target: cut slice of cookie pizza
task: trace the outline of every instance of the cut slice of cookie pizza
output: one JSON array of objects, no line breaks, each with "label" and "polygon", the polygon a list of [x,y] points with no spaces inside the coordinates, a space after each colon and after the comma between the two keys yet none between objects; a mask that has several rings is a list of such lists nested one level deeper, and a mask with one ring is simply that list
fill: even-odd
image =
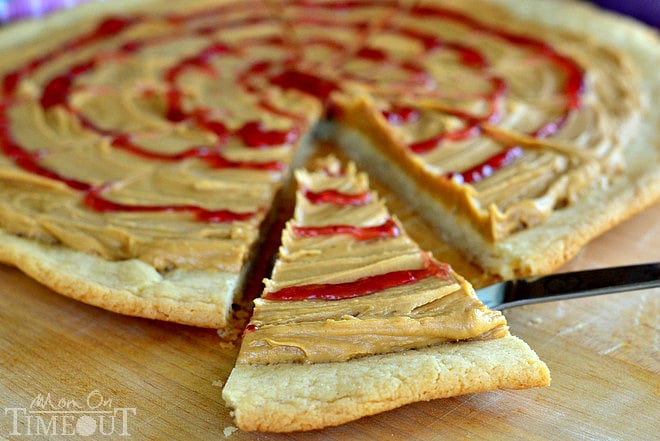
[{"label": "cut slice of cookie pizza", "polygon": [[471,286],[447,264],[439,262],[412,240],[375,192],[370,190],[367,177],[350,162],[344,169],[334,156],[321,159],[314,169],[297,171],[298,188],[294,215],[282,233],[282,243],[271,277],[266,280],[262,296],[255,300],[253,316],[245,330],[236,364],[222,392],[240,429],[278,432],[315,429],[338,424],[414,402],[496,389],[518,389],[548,385],[550,380],[548,368],[526,344],[509,333],[505,317],[498,311],[489,310],[476,296]]}]

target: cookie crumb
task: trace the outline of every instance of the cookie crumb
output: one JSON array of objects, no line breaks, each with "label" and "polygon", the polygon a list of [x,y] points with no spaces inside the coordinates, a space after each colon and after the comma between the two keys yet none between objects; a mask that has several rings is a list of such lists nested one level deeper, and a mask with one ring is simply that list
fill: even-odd
[{"label": "cookie crumb", "polygon": [[229,427],[225,427],[223,430],[224,435],[226,438],[230,436],[235,432],[239,430],[237,427],[233,426],[227,426]]},{"label": "cookie crumb", "polygon": [[529,325],[537,325],[541,324],[543,320],[542,319],[541,317],[535,317],[527,321],[528,326]]}]

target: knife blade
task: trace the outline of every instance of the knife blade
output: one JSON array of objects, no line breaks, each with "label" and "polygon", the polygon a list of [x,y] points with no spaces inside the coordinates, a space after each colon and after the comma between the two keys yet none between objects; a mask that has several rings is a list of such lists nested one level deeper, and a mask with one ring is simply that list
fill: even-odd
[{"label": "knife blade", "polygon": [[477,295],[483,303],[492,309],[503,309],[530,304],[628,291],[660,287],[660,262],[577,271],[554,274],[543,276],[509,280],[475,290]]}]

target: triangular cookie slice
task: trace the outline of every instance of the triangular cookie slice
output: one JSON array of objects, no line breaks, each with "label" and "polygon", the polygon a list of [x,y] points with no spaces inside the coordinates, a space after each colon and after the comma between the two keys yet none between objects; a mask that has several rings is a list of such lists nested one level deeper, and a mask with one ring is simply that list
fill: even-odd
[{"label": "triangular cookie slice", "polygon": [[478,300],[470,284],[453,271],[449,265],[437,261],[414,242],[369,186],[366,175],[357,171],[352,163],[342,170],[340,161],[331,157],[323,159],[315,170],[298,170],[296,174],[299,185],[294,216],[283,233],[280,254],[262,295],[255,303],[253,316],[245,332],[237,362],[223,390],[223,396],[241,429],[279,432],[317,429],[346,422],[414,402],[496,389],[518,389],[548,385],[550,380],[547,367],[525,343],[509,333],[504,316],[498,311],[491,311]]}]

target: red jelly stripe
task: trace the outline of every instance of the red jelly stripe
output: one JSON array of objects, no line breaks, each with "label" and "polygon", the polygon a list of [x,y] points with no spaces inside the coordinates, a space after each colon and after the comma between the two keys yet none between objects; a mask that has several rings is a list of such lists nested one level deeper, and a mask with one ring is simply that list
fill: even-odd
[{"label": "red jelly stripe", "polygon": [[390,219],[381,225],[370,227],[357,227],[349,225],[332,225],[320,227],[308,227],[292,226],[294,234],[299,237],[312,237],[341,234],[347,234],[352,236],[357,240],[366,240],[378,238],[388,238],[397,237],[401,234],[398,225]]},{"label": "red jelly stripe", "polygon": [[283,131],[265,129],[261,121],[252,121],[243,125],[236,133],[242,140],[247,147],[265,147],[276,146],[293,143],[299,138],[299,130],[295,128]]},{"label": "red jelly stripe", "polygon": [[214,223],[240,221],[246,221],[252,219],[256,213],[239,213],[224,209],[218,210],[210,210],[194,205],[151,205],[153,206],[123,204],[111,201],[100,195],[106,188],[102,186],[88,191],[83,199],[83,204],[92,209],[99,212],[184,212],[191,213],[197,220]]},{"label": "red jelly stripe", "polygon": [[359,206],[371,202],[371,194],[367,191],[355,194],[351,194],[343,193],[333,189],[320,191],[321,192],[313,192],[308,189],[303,189],[303,196],[313,204],[329,203],[337,205],[344,205]]},{"label": "red jelly stripe", "polygon": [[382,112],[384,116],[390,124],[395,125],[401,125],[406,124],[413,123],[419,120],[420,116],[420,112],[416,109],[409,107],[396,107]]},{"label": "red jelly stripe", "polygon": [[331,81],[309,73],[294,70],[290,70],[281,73],[270,79],[271,83],[283,89],[294,89],[319,98],[326,101],[334,91],[339,90],[339,86],[335,83]]},{"label": "red jelly stripe", "polygon": [[350,282],[335,284],[314,284],[288,287],[274,292],[266,292],[262,298],[269,300],[289,301],[302,300],[341,300],[359,297],[382,291],[386,289],[410,284],[431,277],[437,277],[441,279],[450,279],[450,267],[446,264],[436,262],[426,256],[425,268],[414,270],[405,270],[392,272],[369,277]]},{"label": "red jelly stripe", "polygon": [[232,168],[258,170],[283,171],[285,167],[284,163],[280,161],[252,162],[244,161],[235,161],[227,158],[220,152],[220,146],[215,147],[194,147],[178,153],[169,154],[150,151],[143,148],[131,142],[130,137],[120,135],[112,138],[111,145],[114,147],[145,158],[167,161],[179,161],[191,158],[196,158],[204,161],[214,169]]},{"label": "red jelly stripe", "polygon": [[490,176],[496,171],[510,164],[523,155],[523,149],[517,146],[513,146],[491,157],[485,161],[469,169],[459,173],[453,172],[447,175],[448,178],[455,178],[462,183],[476,183]]},{"label": "red jelly stripe", "polygon": [[432,138],[411,144],[409,147],[412,152],[420,154],[428,152],[434,149],[444,141],[448,140],[457,141],[471,139],[482,133],[481,128],[478,123],[470,123],[465,128],[458,130],[444,133]]}]

